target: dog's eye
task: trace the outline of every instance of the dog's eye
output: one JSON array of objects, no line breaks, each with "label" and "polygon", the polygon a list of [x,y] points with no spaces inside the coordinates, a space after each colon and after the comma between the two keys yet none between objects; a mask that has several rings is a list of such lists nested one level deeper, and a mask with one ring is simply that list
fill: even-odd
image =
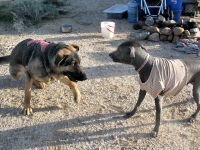
[{"label": "dog's eye", "polygon": [[73,62],[70,64],[74,66],[75,65],[75,61],[71,61]]}]

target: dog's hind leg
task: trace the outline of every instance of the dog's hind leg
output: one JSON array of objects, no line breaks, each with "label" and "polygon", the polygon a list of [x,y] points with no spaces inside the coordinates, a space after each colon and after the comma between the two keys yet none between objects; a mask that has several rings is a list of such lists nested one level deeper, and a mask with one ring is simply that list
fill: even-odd
[{"label": "dog's hind leg", "polygon": [[80,103],[81,97],[81,95],[76,83],[71,81],[67,76],[62,77],[64,78],[59,79],[60,81],[61,82],[69,86],[72,91],[74,92],[75,96],[75,101],[76,103]]},{"label": "dog's hind leg", "polygon": [[29,74],[27,72],[26,76],[25,85],[25,93],[24,104],[24,108],[23,112],[25,115],[29,115],[33,113],[32,110],[31,105],[30,107],[31,94],[31,90],[33,82],[33,80]]},{"label": "dog's hind leg", "polygon": [[188,121],[190,122],[194,122],[196,118],[199,113],[200,109],[200,77],[197,77],[194,82],[193,85],[193,96],[195,101],[197,105],[197,109],[195,113],[190,117]]},{"label": "dog's hind leg", "polygon": [[161,122],[162,107],[162,104],[163,96],[160,96],[160,95],[155,98],[156,113],[156,123],[154,128],[150,135],[152,137],[157,137],[157,136]]},{"label": "dog's hind leg", "polygon": [[137,110],[144,99],[146,94],[146,91],[140,89],[139,94],[138,100],[133,110],[127,113],[126,112],[125,118],[129,118],[133,116]]}]

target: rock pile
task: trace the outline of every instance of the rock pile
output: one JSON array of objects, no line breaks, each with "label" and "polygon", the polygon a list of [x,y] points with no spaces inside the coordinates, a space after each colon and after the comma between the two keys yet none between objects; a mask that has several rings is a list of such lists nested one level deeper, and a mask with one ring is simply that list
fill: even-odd
[{"label": "rock pile", "polygon": [[130,36],[131,39],[139,40],[143,40],[146,39],[152,41],[169,41],[174,43],[178,42],[180,38],[186,38],[187,36],[194,35],[198,32],[199,32],[200,25],[192,20],[189,19],[185,20],[182,19],[180,22],[175,22],[174,20],[170,20],[166,21],[164,17],[160,15],[159,17],[155,19],[150,16],[147,17],[145,21],[139,21],[134,24],[133,27],[134,30],[139,30],[139,33],[135,34],[136,33],[132,33]]}]

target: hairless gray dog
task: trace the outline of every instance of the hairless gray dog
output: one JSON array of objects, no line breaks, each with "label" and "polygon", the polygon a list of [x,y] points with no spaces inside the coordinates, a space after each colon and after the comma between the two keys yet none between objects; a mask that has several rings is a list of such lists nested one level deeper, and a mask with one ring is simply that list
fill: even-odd
[{"label": "hairless gray dog", "polygon": [[184,86],[190,83],[193,84],[193,96],[195,101],[197,105],[197,108],[195,112],[188,120],[188,121],[193,123],[198,114],[200,109],[200,60],[194,59],[180,59],[170,60],[163,58],[153,57],[147,53],[144,47],[136,41],[127,41],[118,46],[117,50],[109,54],[113,61],[116,62],[132,65],[134,66],[136,71],[139,73],[140,81],[139,80],[140,87],[139,96],[136,104],[133,110],[127,113],[124,117],[129,118],[133,116],[144,99],[147,91],[155,99],[156,113],[156,121],[154,129],[151,133],[151,137],[157,137],[161,121],[162,104],[162,100],[164,96],[175,95],[179,93]]}]

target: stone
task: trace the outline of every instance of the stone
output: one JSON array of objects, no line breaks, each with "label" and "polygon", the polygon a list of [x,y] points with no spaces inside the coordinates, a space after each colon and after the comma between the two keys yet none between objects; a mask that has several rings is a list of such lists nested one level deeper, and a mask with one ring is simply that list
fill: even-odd
[{"label": "stone", "polygon": [[154,33],[160,33],[160,29],[157,27],[153,26],[149,26],[149,28],[148,26],[146,30],[150,32],[151,34]]},{"label": "stone", "polygon": [[184,32],[184,28],[180,27],[174,27],[173,30],[173,32],[175,36],[180,35]]},{"label": "stone", "polygon": [[180,38],[179,36],[174,36],[172,42],[172,43],[176,43],[179,42]]},{"label": "stone", "polygon": [[144,24],[144,22],[143,21],[139,21],[137,22],[133,25],[133,29],[136,30],[142,29],[142,27]]},{"label": "stone", "polygon": [[159,33],[154,33],[150,35],[149,34],[148,39],[149,41],[153,41],[156,42],[160,40],[159,35]]},{"label": "stone", "polygon": [[152,26],[154,23],[154,18],[150,16],[148,16],[145,21],[145,24],[148,26]]},{"label": "stone", "polygon": [[161,34],[166,35],[170,36],[168,35],[172,35],[173,32],[172,31],[169,27],[166,27],[161,30]]},{"label": "stone", "polygon": [[167,20],[169,21],[164,21],[163,24],[167,27],[172,27],[176,25],[176,22],[173,20]]},{"label": "stone", "polygon": [[146,30],[148,26],[144,25],[142,27],[143,30]]},{"label": "stone", "polygon": [[146,31],[141,31],[143,32],[135,33],[134,33],[130,35],[130,39],[135,40],[143,40],[147,38],[150,34],[150,32]]},{"label": "stone", "polygon": [[166,35],[160,35],[160,41],[167,41],[168,40],[168,36]]},{"label": "stone", "polygon": [[157,19],[162,22],[166,21],[166,19],[161,15],[159,15]]},{"label": "stone", "polygon": [[170,35],[167,37],[168,41],[172,41],[173,39],[173,35]]},{"label": "stone", "polygon": [[184,30],[184,34],[185,36],[189,36],[190,34],[191,33],[187,30]]},{"label": "stone", "polygon": [[195,33],[199,32],[199,28],[192,28],[191,30],[190,28],[190,33]]}]

